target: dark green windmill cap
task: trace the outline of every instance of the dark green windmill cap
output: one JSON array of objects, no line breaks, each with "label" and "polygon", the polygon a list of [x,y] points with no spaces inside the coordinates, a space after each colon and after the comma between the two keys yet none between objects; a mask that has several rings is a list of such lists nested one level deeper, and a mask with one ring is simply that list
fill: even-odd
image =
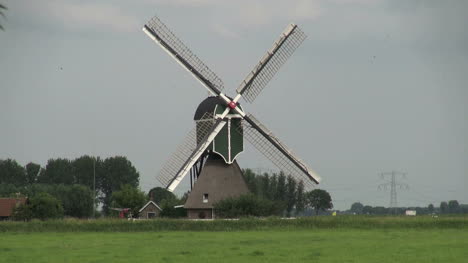
[{"label": "dark green windmill cap", "polygon": [[218,96],[211,96],[213,97],[208,97],[200,103],[195,112],[194,119],[196,121],[201,119],[205,113],[210,112],[210,113],[214,113],[216,105],[226,105],[225,101],[223,99]]}]

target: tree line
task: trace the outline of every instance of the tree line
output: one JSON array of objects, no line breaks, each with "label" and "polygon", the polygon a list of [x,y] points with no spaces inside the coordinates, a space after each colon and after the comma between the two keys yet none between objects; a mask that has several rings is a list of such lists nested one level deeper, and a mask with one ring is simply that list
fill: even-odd
[{"label": "tree line", "polygon": [[[0,160],[0,196],[7,197],[15,196],[18,194],[32,198],[39,193],[47,193],[53,197],[58,198],[64,206],[64,215],[75,216],[75,214],[67,209],[66,202],[74,196],[88,196],[91,200],[91,205],[95,202],[101,204],[105,214],[109,214],[109,210],[112,204],[112,197],[113,193],[120,190],[127,185],[133,188],[138,188],[139,184],[139,173],[129,160],[125,157],[121,156],[110,157],[105,159],[85,155],[78,158],[71,160],[64,158],[50,159],[43,168],[38,164],[31,162],[23,166],[14,160],[10,159]],[[89,212],[82,211],[79,217],[85,217],[89,216]],[[88,198],[83,198],[76,201],[83,203],[88,203]],[[93,211],[93,206],[86,209]]]},{"label": "tree line", "polygon": [[243,213],[248,215],[250,213],[256,216],[265,216],[272,215],[285,216],[289,217],[294,215],[297,216],[302,215],[306,209],[314,209],[316,215],[321,211],[333,208],[331,197],[327,191],[321,189],[317,189],[307,192],[305,190],[303,180],[297,183],[292,176],[284,174],[283,172],[270,174],[267,173],[259,174],[250,169],[243,169],[244,178],[252,195],[252,197],[230,198],[214,207],[221,210],[221,206],[228,207],[236,207],[237,210],[242,211],[242,207],[247,207]]},{"label": "tree line", "polygon": [[348,211],[344,211],[352,214],[378,215],[404,215],[407,210],[415,210],[417,215],[445,214],[455,214],[468,213],[468,205],[461,204],[456,200],[451,200],[447,202],[444,201],[440,203],[439,208],[430,203],[427,207],[400,207],[392,208],[380,206],[375,206],[363,205],[362,203],[358,202],[353,203]]}]

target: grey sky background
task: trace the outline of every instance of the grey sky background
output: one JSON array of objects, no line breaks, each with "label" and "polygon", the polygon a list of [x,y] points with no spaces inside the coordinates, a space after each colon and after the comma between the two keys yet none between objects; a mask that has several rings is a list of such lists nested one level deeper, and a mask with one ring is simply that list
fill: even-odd
[{"label": "grey sky background", "polygon": [[[74,158],[87,154],[104,157],[126,155],[141,174],[141,189],[146,190],[158,185],[154,178],[161,166],[193,126],[193,114],[198,104],[207,94],[206,90],[142,32],[141,28],[155,13],[200,57],[224,80],[227,94],[231,94],[289,22],[297,22],[309,37],[252,105],[244,103],[244,109],[254,114],[324,178],[320,187],[331,192],[336,209],[346,209],[356,200],[366,204],[389,206],[389,192],[376,190],[383,181],[377,173],[395,170],[406,172],[408,178],[400,180],[410,186],[409,191],[398,191],[399,206],[426,205],[452,199],[468,204],[468,86],[468,30],[468,1],[404,0],[315,0],[268,1],[172,0],[96,1],[60,0],[5,0],[7,19],[0,20],[6,31],[0,33],[0,158],[14,158],[24,165],[31,160],[44,166],[49,158]],[[247,150],[238,159],[242,168],[274,168],[247,144]]]}]

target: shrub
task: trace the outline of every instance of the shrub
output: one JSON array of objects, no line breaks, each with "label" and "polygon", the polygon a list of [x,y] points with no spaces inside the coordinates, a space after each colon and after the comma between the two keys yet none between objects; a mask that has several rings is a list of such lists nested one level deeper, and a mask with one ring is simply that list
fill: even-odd
[{"label": "shrub", "polygon": [[41,193],[36,196],[30,199],[30,204],[29,204],[31,211],[32,218],[37,218],[43,220],[53,218],[62,218],[64,213],[62,205],[60,201],[49,194],[45,193]]},{"label": "shrub", "polygon": [[33,217],[31,206],[28,204],[21,204],[14,209],[12,219],[18,221],[28,221],[32,219]]},{"label": "shrub", "polygon": [[187,217],[187,210],[183,208],[175,208],[173,207],[183,203],[179,200],[170,198],[171,199],[163,199],[160,204],[162,210],[160,214],[161,217],[174,218],[183,218]]},{"label": "shrub", "polygon": [[232,198],[227,198],[220,201],[213,205],[215,209],[217,217],[228,218],[235,218],[251,216],[265,216],[276,215],[282,211],[283,207],[275,204],[275,202],[262,198],[256,196],[252,194],[245,195],[241,195],[240,197]]},{"label": "shrub", "polygon": [[143,206],[146,201],[146,195],[141,191],[137,188],[130,185],[123,185],[120,191],[116,191],[112,193],[112,205],[116,207],[123,208],[130,208],[131,212],[134,217],[138,217],[138,213],[139,209]]}]

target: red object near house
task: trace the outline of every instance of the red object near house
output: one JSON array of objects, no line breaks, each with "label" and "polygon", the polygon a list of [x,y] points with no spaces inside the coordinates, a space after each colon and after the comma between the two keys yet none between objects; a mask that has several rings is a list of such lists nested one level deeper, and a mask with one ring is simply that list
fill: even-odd
[{"label": "red object near house", "polygon": [[130,212],[130,208],[109,208],[112,210],[118,211],[119,213],[119,218],[124,218],[126,217],[124,216]]},{"label": "red object near house", "polygon": [[126,214],[128,213],[130,209],[129,208],[126,208],[122,209],[119,213],[119,218],[125,218],[125,214]]}]

